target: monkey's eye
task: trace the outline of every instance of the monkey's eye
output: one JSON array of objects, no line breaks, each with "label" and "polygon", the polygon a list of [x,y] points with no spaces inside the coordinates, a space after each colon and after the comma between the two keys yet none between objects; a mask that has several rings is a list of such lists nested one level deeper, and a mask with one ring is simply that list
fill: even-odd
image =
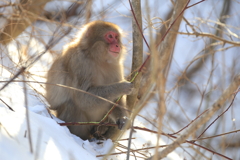
[{"label": "monkey's eye", "polygon": [[115,36],[115,39],[118,39],[118,36]]},{"label": "monkey's eye", "polygon": [[107,36],[110,38],[114,38],[113,37],[111,34]]}]

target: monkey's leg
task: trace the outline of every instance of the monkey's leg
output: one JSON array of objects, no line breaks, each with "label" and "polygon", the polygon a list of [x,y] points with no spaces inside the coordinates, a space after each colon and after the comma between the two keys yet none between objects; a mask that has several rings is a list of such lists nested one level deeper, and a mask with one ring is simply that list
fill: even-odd
[{"label": "monkey's leg", "polygon": [[121,132],[117,127],[109,126],[108,125],[108,130],[107,131],[103,136],[104,138],[109,139],[109,138],[113,140],[115,140],[119,137],[119,133]]},{"label": "monkey's leg", "polygon": [[106,138],[104,135],[105,135],[109,128],[109,126],[104,126],[98,125],[100,126],[94,126],[92,130],[91,131],[91,135],[95,138],[99,140]]}]

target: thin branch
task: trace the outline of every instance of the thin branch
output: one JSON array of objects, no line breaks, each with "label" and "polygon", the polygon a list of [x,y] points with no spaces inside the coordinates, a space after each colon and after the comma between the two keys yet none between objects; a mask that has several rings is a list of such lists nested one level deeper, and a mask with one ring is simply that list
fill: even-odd
[{"label": "thin branch", "polygon": [[224,114],[229,110],[232,105],[239,90],[238,88],[238,91],[234,93],[233,99],[232,100],[230,104],[227,109],[223,112],[209,125],[208,126],[197,138],[198,140],[211,126],[212,125]]},{"label": "thin branch", "polygon": [[180,17],[181,17],[186,9],[188,4],[189,4],[190,0],[188,0],[188,1],[185,6],[179,14],[178,13],[176,18],[175,16],[175,18],[171,24],[170,25],[166,32],[162,37],[161,41],[157,44],[158,47],[165,38],[169,31],[171,30],[173,26],[179,18]]},{"label": "thin branch", "polygon": [[[32,140],[31,134],[30,119],[29,114],[28,103],[28,99],[27,90],[26,83],[23,82],[24,98],[26,110],[26,121],[27,125],[28,137],[30,149],[30,152],[33,153],[33,149]],[[25,80],[25,76],[26,75],[22,74],[23,78],[23,80]]]},{"label": "thin branch", "polygon": [[236,130],[224,133],[212,136],[207,137],[199,138],[192,140],[191,141],[193,142],[202,140],[209,139],[221,136],[227,135],[228,134],[240,132],[240,128],[239,130]]},{"label": "thin branch", "polygon": [[178,32],[178,34],[183,35],[195,36],[199,36],[211,38],[215,40],[218,40],[224,42],[221,44],[229,43],[227,44],[231,44],[235,46],[240,46],[240,42],[232,41],[227,40],[215,35],[208,33],[200,32],[202,33],[196,32],[198,33],[190,33],[182,32]]},{"label": "thin branch", "polygon": [[[179,136],[174,142],[160,152],[158,158],[160,159],[166,156],[180,145],[185,142],[188,137],[192,134],[199,128],[209,120],[215,112],[219,110],[227,100],[235,91],[238,87],[240,84],[240,76],[239,76],[235,78],[235,79],[230,85],[219,98],[207,112],[193,123],[192,124],[189,128],[186,129],[184,133]],[[150,157],[149,160],[151,159]]]},{"label": "thin branch", "polygon": [[[225,40],[223,39],[219,39],[219,37],[218,37],[222,32],[223,29],[218,29],[226,26],[225,22],[227,20],[225,19],[220,18],[223,17],[225,15],[229,15],[230,9],[230,2],[232,1],[224,0],[223,2],[221,11],[218,19],[220,20],[218,21],[204,20],[207,22],[211,22],[217,24],[217,26],[213,28],[215,28],[215,33],[213,34],[203,33],[202,36],[206,36],[210,38],[213,38],[207,43],[210,45],[204,45],[207,46],[211,46],[209,47],[204,47],[201,54],[205,55],[190,68],[189,69],[190,65],[187,66],[185,70],[187,72],[181,75],[179,81],[178,80],[178,85],[182,86],[184,84],[185,80],[184,78],[188,78],[191,79],[194,77],[194,73],[198,72],[201,68],[203,68],[205,63],[203,62],[205,61],[210,58],[208,57],[216,53],[216,49],[215,45],[211,45],[216,43],[216,40],[219,40],[221,44],[222,45],[226,44],[224,43],[225,42],[220,40]],[[198,33],[189,33],[196,36],[200,33],[196,32]],[[225,41],[226,42],[232,43],[231,42],[231,41]],[[201,18],[200,21],[203,21]],[[181,32],[178,33],[181,34]],[[215,36],[216,35],[218,36]]]},{"label": "thin branch", "polygon": [[0,102],[1,101],[11,110],[15,112],[7,103],[0,98]]},{"label": "thin branch", "polygon": [[208,109],[206,110],[199,115],[197,117],[184,127],[178,131],[174,133],[173,133],[169,135],[174,135],[179,133],[189,126],[200,117],[206,112],[210,109]]},{"label": "thin branch", "polygon": [[18,10],[15,12],[20,12],[19,17],[17,18],[14,17],[14,15],[8,20],[8,24],[6,25],[5,26],[1,34],[0,35],[0,39],[1,39],[0,43],[6,44],[10,42],[16,38],[19,35],[30,25],[38,19],[34,16],[28,14],[24,11],[28,11],[34,13],[38,15],[41,14],[42,11],[45,6],[50,0],[44,0],[38,1],[40,0],[35,0],[27,1],[27,4],[25,0],[20,0],[20,2],[18,5]]},{"label": "thin branch", "polygon": [[26,67],[22,67],[12,78],[3,85],[0,89],[0,91],[4,89],[8,84],[9,86],[9,82],[10,83],[13,81],[21,74],[26,70]]},{"label": "thin branch", "polygon": [[196,5],[205,1],[207,0],[202,0],[198,2],[193,4],[194,5],[187,6],[186,9],[190,8]]},{"label": "thin branch", "polygon": [[47,46],[46,46],[44,51],[35,57],[36,58],[32,60],[31,58],[27,60],[27,62],[32,61],[26,66],[22,66],[16,74],[5,84],[0,88],[0,91],[4,89],[7,86],[13,81],[21,74],[29,67],[32,65],[42,57],[45,53],[59,42],[62,38],[68,34],[69,34],[72,29],[73,28],[68,28],[66,32],[56,39],[55,38],[55,34],[56,34],[59,29],[60,31],[61,26],[61,24],[55,31],[53,35],[49,41]]},{"label": "thin branch", "polygon": [[[182,143],[187,143],[201,148],[214,154],[220,156],[229,160],[233,160],[232,159],[219,153],[205,147],[200,145],[188,140],[187,140]],[[140,130],[156,134],[160,134],[156,131],[155,131],[145,128],[134,126],[133,128],[137,130]],[[177,139],[177,137],[172,135],[168,134],[162,132],[161,135],[162,135],[176,139]],[[103,125],[110,126],[117,126],[117,124],[106,123]],[[160,148],[161,146],[166,147],[170,145],[161,145]],[[76,125],[87,125],[85,124],[77,124],[76,122]],[[93,125],[100,125],[98,124],[90,124]],[[98,155],[101,156],[108,156],[106,155]],[[139,151],[139,149],[135,150],[138,151]],[[109,154],[107,155],[111,155],[113,154]],[[70,123],[69,123],[70,125],[72,124]],[[64,123],[59,123],[62,124]],[[236,130],[235,132],[237,132]],[[120,152],[119,154],[121,154]]]},{"label": "thin branch", "polygon": [[[136,152],[144,150],[152,149],[157,148],[155,146],[153,147],[149,147],[138,149],[134,149],[136,150],[131,149],[131,152]],[[119,152],[110,154],[108,155],[113,155],[126,154],[127,152],[128,151],[124,152]],[[160,148],[166,147],[169,145],[159,145],[161,146],[157,146]],[[98,155],[95,157],[102,157],[106,155],[104,155]]]},{"label": "thin branch", "polygon": [[[53,85],[65,88],[70,89],[84,93],[100,99],[105,101],[109,103],[118,106],[116,107],[121,107],[121,106],[111,101],[109,101],[109,100],[99,96],[93,94],[83,90],[68,86],[60,84],[47,83],[45,82],[35,81],[19,80],[13,80],[10,82],[25,82],[34,83],[38,83],[48,85]],[[0,81],[0,83],[3,83],[8,82],[10,81]]]},{"label": "thin branch", "polygon": [[14,3],[10,2],[7,3],[9,4],[1,5],[0,4],[0,8],[11,7],[19,5],[19,4]]},{"label": "thin branch", "polygon": [[[210,152],[214,154],[225,158],[229,160],[234,160],[224,155],[214,151],[205,147],[200,145],[188,140],[186,140],[182,143],[187,143],[201,148]],[[156,131],[151,130],[146,128],[136,127],[135,125],[134,129],[136,129],[149,132],[152,133],[158,134],[158,132]],[[175,136],[170,135],[162,132],[161,134],[165,136],[171,137],[172,138],[177,139],[177,137]]]}]

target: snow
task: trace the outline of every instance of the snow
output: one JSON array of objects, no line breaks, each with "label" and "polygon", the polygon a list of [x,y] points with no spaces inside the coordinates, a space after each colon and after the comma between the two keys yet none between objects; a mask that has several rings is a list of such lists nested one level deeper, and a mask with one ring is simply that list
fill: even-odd
[{"label": "snow", "polygon": [[[95,156],[83,148],[86,143],[87,147],[89,145],[88,141],[86,142],[71,134],[67,128],[68,127],[62,127],[56,123],[56,121],[48,117],[43,116],[35,113],[29,110],[30,122],[31,134],[33,150],[33,154],[30,154],[30,150],[28,138],[26,134],[30,134],[27,131],[26,118],[25,113],[17,111],[13,112],[5,107],[1,106],[0,109],[0,121],[2,129],[0,135],[0,144],[1,142],[0,151],[0,159],[4,160],[13,159],[33,159],[34,156],[37,159],[61,159],[65,160],[70,159],[78,159],[78,157],[85,159],[93,160],[96,159]],[[41,105],[38,110],[40,110],[40,108],[44,109]],[[23,107],[21,108],[25,111]]]}]

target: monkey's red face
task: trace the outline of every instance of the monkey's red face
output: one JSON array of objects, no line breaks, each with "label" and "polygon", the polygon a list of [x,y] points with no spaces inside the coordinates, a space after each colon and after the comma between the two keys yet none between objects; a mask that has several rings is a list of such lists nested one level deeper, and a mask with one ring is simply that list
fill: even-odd
[{"label": "monkey's red face", "polygon": [[115,58],[117,58],[118,57],[121,50],[119,42],[119,37],[118,33],[117,33],[113,31],[108,31],[105,35],[105,39],[108,44],[109,44],[108,53]]}]

